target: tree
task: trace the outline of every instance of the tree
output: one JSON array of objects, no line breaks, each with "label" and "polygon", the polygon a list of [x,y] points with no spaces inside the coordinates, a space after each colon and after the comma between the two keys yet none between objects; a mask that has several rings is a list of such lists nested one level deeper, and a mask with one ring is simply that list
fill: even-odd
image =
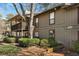
[{"label": "tree", "polygon": [[[31,40],[33,37],[33,30],[34,28],[33,23],[34,11],[34,4],[31,3],[30,6],[31,4],[30,13],[30,33],[29,31],[30,35]],[[22,4],[20,3],[19,3],[21,11],[22,11],[22,14],[19,14],[21,13],[17,10],[19,9],[17,8],[15,3],[13,3],[13,7],[14,6],[16,11],[18,14],[19,15],[26,21],[26,17],[24,9]],[[22,30],[23,30],[23,29],[22,28]],[[22,32],[23,34],[23,31]]]},{"label": "tree", "polygon": [[34,5],[34,3],[31,3],[30,14],[30,38],[33,39],[33,33],[34,29],[33,22],[34,18],[33,20],[34,16],[35,3]]},{"label": "tree", "polygon": [[[31,28],[29,30],[30,36],[28,36],[32,39],[33,38],[33,34],[34,28],[33,24],[34,18],[33,20],[35,11],[36,6],[39,6],[37,4],[31,3],[30,2],[30,7],[28,6],[28,10],[30,10],[30,23],[29,21],[30,24],[28,28]],[[23,4],[19,3],[20,8],[22,12],[22,15],[18,10],[17,6],[14,2],[13,5],[15,9],[18,14],[19,15],[28,23],[26,20],[26,17],[25,12],[27,9],[25,10],[24,11]],[[43,8],[45,8],[50,4],[43,4],[41,5],[40,3],[39,5],[43,6]],[[26,5],[27,5],[27,4],[26,3]]]},{"label": "tree", "polygon": [[45,9],[43,10],[47,10],[50,4],[51,3],[41,3],[41,6]]},{"label": "tree", "polygon": [[0,19],[3,17],[1,13],[0,15]]},{"label": "tree", "polygon": [[9,19],[13,17],[15,15],[11,13],[10,13],[6,15],[8,16],[5,18]]}]

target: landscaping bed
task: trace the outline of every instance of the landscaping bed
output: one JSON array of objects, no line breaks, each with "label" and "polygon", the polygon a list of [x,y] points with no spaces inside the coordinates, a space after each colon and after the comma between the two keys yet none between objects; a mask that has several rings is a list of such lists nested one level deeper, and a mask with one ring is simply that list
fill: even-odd
[{"label": "landscaping bed", "polygon": [[57,53],[53,52],[53,49],[51,48],[47,48],[49,49],[42,48],[35,46],[30,46],[32,47],[24,48],[16,55],[21,56],[64,56],[64,54],[62,53]]},{"label": "landscaping bed", "polygon": [[[2,45],[1,48],[0,48],[1,50],[0,50],[0,55],[11,55],[12,56],[12,55],[17,55],[18,56],[18,55],[21,55],[21,56],[57,56],[58,55],[59,56],[59,55],[64,55],[63,53],[55,53],[55,51],[59,50],[60,49],[61,50],[63,48],[63,45],[56,42],[54,39],[54,38],[48,38],[48,39],[39,39],[39,38],[33,38],[33,39],[30,39],[30,38],[21,38],[18,40],[18,43],[17,43],[18,46],[15,46],[16,44],[15,42],[16,40],[15,40],[15,37],[4,37],[3,42],[7,43],[7,44],[12,44],[12,45]],[[19,48],[19,47],[21,47]],[[22,48],[20,49],[20,48]],[[22,50],[21,50],[22,49]],[[3,52],[4,51],[4,52]]]}]

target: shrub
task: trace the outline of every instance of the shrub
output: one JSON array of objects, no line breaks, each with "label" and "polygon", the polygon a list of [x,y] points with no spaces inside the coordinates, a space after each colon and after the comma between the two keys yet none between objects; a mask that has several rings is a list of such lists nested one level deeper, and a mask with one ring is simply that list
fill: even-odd
[{"label": "shrub", "polygon": [[20,50],[20,48],[12,45],[1,45],[0,48],[0,55],[17,55],[17,54]]},{"label": "shrub", "polygon": [[4,42],[9,43],[15,43],[16,39],[15,37],[11,37],[5,36],[3,39]]},{"label": "shrub", "polygon": [[20,38],[19,41],[19,45],[23,47],[29,46],[30,40],[29,38]]},{"label": "shrub", "polygon": [[72,46],[73,50],[78,53],[79,53],[79,41],[75,41]]},{"label": "shrub", "polygon": [[40,39],[36,38],[32,38],[34,39],[30,39],[30,43],[31,47],[33,45],[39,45]]},{"label": "shrub", "polygon": [[62,51],[64,47],[63,44],[57,44],[57,45],[53,47],[53,51]]},{"label": "shrub", "polygon": [[42,48],[43,47],[48,47],[49,46],[48,41],[48,39],[42,39],[40,44]]},{"label": "shrub", "polygon": [[8,38],[8,36],[3,36],[3,41],[6,42]]},{"label": "shrub", "polygon": [[59,44],[55,41],[55,39],[51,37],[52,38],[48,38],[48,41],[50,45],[50,47],[53,47]]},{"label": "shrub", "polygon": [[7,36],[3,36],[3,39],[7,39],[9,37]]},{"label": "shrub", "polygon": [[23,47],[31,46],[36,45],[38,45],[40,41],[38,38],[32,38],[34,39],[26,38],[20,38],[19,41],[19,45]]}]

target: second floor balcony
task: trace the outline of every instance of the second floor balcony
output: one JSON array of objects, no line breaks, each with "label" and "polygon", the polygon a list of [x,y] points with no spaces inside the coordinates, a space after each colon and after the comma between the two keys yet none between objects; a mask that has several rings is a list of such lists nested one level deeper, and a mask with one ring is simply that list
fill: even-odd
[{"label": "second floor balcony", "polygon": [[22,31],[20,30],[28,31],[28,27],[26,26],[26,22],[22,22],[18,23],[14,25],[11,26],[11,30],[14,31]]}]

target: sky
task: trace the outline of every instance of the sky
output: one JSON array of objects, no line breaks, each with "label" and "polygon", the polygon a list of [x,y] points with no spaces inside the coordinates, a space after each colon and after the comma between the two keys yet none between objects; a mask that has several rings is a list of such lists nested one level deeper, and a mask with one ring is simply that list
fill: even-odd
[{"label": "sky", "polygon": [[[3,17],[1,18],[5,19],[7,16],[7,14],[11,13],[15,15],[17,14],[15,9],[12,4],[13,3],[0,3],[0,15],[1,13]],[[37,8],[36,12],[40,12],[38,11],[42,10],[41,7],[41,5],[40,7],[38,3],[38,6],[35,8]],[[18,3],[17,6],[19,10],[20,12],[21,10],[19,8]],[[26,7],[26,6],[25,5],[25,7]]]},{"label": "sky", "polygon": [[13,8],[11,3],[0,3],[0,14],[2,14],[3,18],[5,18],[7,14],[12,13],[12,14],[16,14],[16,12],[14,8],[14,6]]}]

